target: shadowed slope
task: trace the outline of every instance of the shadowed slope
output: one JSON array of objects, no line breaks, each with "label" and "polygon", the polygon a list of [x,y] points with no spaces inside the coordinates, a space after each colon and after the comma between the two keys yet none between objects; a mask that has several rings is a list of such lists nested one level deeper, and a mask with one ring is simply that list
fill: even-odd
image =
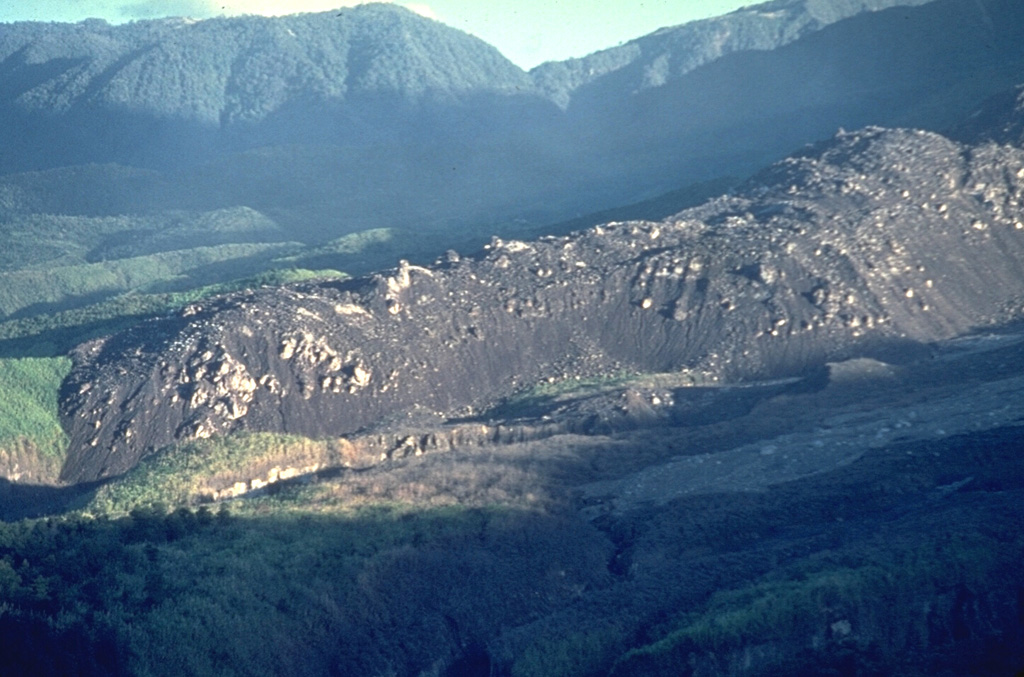
[{"label": "shadowed slope", "polygon": [[870,129],[839,137],[769,168],[731,197],[720,198],[661,223],[612,224],[562,238],[549,237],[533,243],[495,241],[483,256],[461,259],[453,254],[429,269],[404,264],[389,273],[351,281],[236,294],[80,348],[62,394],[63,419],[72,441],[63,480],[81,481],[120,473],[134,466],[141,454],[173,441],[241,430],[284,431],[313,436],[340,435],[408,415],[448,416],[473,412],[539,379],[624,371],[690,370],[698,379],[712,382],[800,372],[825,360],[896,349],[961,334],[975,327],[1003,322],[1019,313],[1024,292],[1024,229],[1017,206],[1024,190],[1024,153],[1008,146],[963,147],[933,133]]}]

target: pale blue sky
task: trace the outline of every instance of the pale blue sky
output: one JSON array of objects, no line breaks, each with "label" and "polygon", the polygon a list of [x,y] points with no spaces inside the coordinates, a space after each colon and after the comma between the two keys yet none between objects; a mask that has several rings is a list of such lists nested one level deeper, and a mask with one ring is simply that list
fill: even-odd
[{"label": "pale blue sky", "polygon": [[[558,60],[587,54],[651,32],[658,28],[725,13],[757,0],[500,0],[398,0],[402,5],[479,37],[494,45],[519,66],[528,68],[547,60]],[[170,16],[188,16],[202,18],[224,14],[283,14],[307,11],[324,11],[358,3],[352,0],[0,0],[0,22],[30,20],[75,22],[93,16],[117,23],[137,19]]]}]

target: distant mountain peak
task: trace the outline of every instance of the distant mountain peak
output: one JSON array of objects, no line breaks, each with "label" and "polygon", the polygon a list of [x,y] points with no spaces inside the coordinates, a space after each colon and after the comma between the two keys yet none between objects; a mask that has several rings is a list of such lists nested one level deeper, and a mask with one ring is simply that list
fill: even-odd
[{"label": "distant mountain peak", "polygon": [[650,34],[581,58],[542,64],[529,72],[539,88],[563,106],[567,106],[575,90],[615,71],[629,71],[628,77],[636,81],[635,90],[660,85],[731,53],[743,51],[775,49],[826,26],[867,11],[876,11],[894,7],[923,5],[936,0],[772,0],[738,9],[724,15],[662,28]]},{"label": "distant mountain peak", "polygon": [[185,18],[162,19],[115,26],[94,23],[0,26],[0,62],[4,63],[8,86],[0,86],[0,106],[12,106],[27,114],[104,109],[219,126],[227,122],[260,120],[283,107],[312,100],[337,101],[362,93],[391,92],[408,97],[425,92],[493,91],[529,85],[524,73],[486,42],[391,3],[373,3],[337,11],[273,17],[247,16],[196,20]]}]

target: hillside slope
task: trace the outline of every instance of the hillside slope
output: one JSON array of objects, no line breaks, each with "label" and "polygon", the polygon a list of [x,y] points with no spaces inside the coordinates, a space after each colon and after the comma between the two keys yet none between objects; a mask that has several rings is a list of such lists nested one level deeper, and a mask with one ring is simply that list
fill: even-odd
[{"label": "hillside slope", "polygon": [[[271,18],[251,16],[197,21],[170,19],[112,26],[105,23],[4,25],[0,31],[0,55],[4,84],[0,92],[0,120],[22,134],[5,137],[4,167],[39,168],[89,162],[193,163],[214,149],[249,148],[278,142],[359,143],[390,136],[430,115],[431,105],[457,108],[471,98],[511,95],[529,85],[526,75],[484,42],[394,5],[373,4],[337,12]],[[48,134],[52,139],[42,149],[34,145]]]},{"label": "hillside slope", "polygon": [[669,191],[683,175],[693,182],[725,174],[744,176],[808,143],[833,135],[838,128],[852,129],[868,125],[921,128],[940,132],[958,122],[987,97],[1017,84],[1024,65],[1020,30],[1024,23],[1024,7],[1009,0],[939,0],[914,7],[898,7],[862,13],[826,26],[770,50],[734,51],[692,70],[677,64],[687,52],[658,46],[653,35],[650,55],[576,89],[567,111],[591,172],[586,183],[605,186],[606,195],[631,184]]},{"label": "hillside slope", "polygon": [[771,0],[739,9],[725,15],[661,29],[649,35],[580,58],[544,63],[530,71],[531,76],[541,90],[561,105],[568,105],[576,91],[587,84],[613,73],[620,84],[626,84],[634,92],[664,84],[728,54],[746,51],[765,51],[775,49],[829,25],[864,12],[877,11],[892,7],[906,7],[926,4],[933,0]]},{"label": "hillside slope", "polygon": [[1007,146],[966,147],[928,132],[871,128],[835,138],[766,169],[733,194],[658,223],[629,222],[529,243],[494,241],[483,255],[464,259],[453,253],[429,269],[403,263],[397,270],[357,280],[238,293],[82,347],[62,393],[62,412],[72,446],[63,479],[72,483],[118,474],[132,468],[141,456],[170,442],[243,430],[281,431],[316,436],[341,435],[406,416],[467,415],[540,380],[615,372],[688,371],[698,382],[722,382],[799,373],[830,360],[854,356],[890,354],[1018,317],[1024,304],[1024,229],[1019,206],[1024,196],[1024,151]]},{"label": "hillside slope", "polygon": [[727,174],[744,175],[802,145],[831,135],[838,128],[872,124],[943,129],[981,99],[1015,84],[1023,62],[1020,5],[1007,0],[849,1],[840,3],[775,1],[708,20],[665,29],[617,48],[525,73],[475,38],[393,5],[372,4],[341,11],[288,17],[149,21],[124,26],[15,24],[0,27],[0,120],[14,132],[0,141],[0,170],[7,172],[89,163],[114,163],[183,172],[167,177],[169,200],[204,210],[242,205],[291,212],[318,204],[317,221],[377,219],[369,227],[390,227],[420,211],[431,222],[448,224],[561,219],[642,199],[695,182]]},{"label": "hillside slope", "polygon": [[[405,258],[422,264],[451,247],[474,250],[492,236],[529,238],[558,222],[668,194],[691,194],[696,181],[725,186],[809,142],[868,124],[941,130],[985,98],[1017,83],[1024,64],[1021,5],[1003,0],[851,1],[838,3],[776,2],[661,31],[605,52],[524,73],[483,42],[393,5],[367,5],[336,12],[277,18],[146,21],[124,26],[18,24],[0,25],[0,122],[12,132],[0,138],[0,231],[12,245],[0,259],[4,274],[34,281],[0,293],[0,310],[9,318],[75,309],[127,292],[175,289],[288,267],[330,268],[359,275]],[[36,285],[31,266],[54,270],[60,285]],[[147,268],[164,271],[148,288],[134,271]],[[96,283],[80,279],[90,269],[118,280]],[[168,269],[158,258],[179,262]]]}]

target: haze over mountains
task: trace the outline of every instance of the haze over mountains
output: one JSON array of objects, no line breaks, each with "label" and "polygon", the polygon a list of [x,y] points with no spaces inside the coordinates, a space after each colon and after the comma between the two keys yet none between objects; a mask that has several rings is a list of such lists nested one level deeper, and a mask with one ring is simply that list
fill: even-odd
[{"label": "haze over mountains", "polygon": [[[389,227],[477,247],[493,232],[505,235],[673,191],[683,186],[724,176],[742,177],[808,142],[867,124],[945,129],[983,98],[1014,85],[1022,58],[1021,7],[1007,0],[943,0],[936,2],[777,2],[674,28],[574,61],[546,64],[526,74],[481,41],[393,5],[370,5],[329,13],[290,17],[147,21],[117,27],[91,21],[75,25],[12,24],[0,30],[0,121],[8,131],[0,141],[0,206],[7,224],[39,214],[100,218],[124,214],[148,233],[146,219],[173,210],[216,215],[251,208],[249,219],[272,222],[281,228],[234,234],[232,242],[325,244],[348,234]],[[336,256],[334,268],[365,271],[366,257]],[[191,249],[188,237],[169,237],[147,250]],[[110,229],[111,224],[92,222],[85,229]]]},{"label": "haze over mountains", "polygon": [[483,42],[389,4],[295,17],[0,26],[0,159],[0,495],[0,524],[0,672],[15,674],[532,676],[1007,675],[1024,669],[1024,208],[1024,4],[1009,0],[778,0],[706,21],[670,28],[594,55],[522,72]]}]

